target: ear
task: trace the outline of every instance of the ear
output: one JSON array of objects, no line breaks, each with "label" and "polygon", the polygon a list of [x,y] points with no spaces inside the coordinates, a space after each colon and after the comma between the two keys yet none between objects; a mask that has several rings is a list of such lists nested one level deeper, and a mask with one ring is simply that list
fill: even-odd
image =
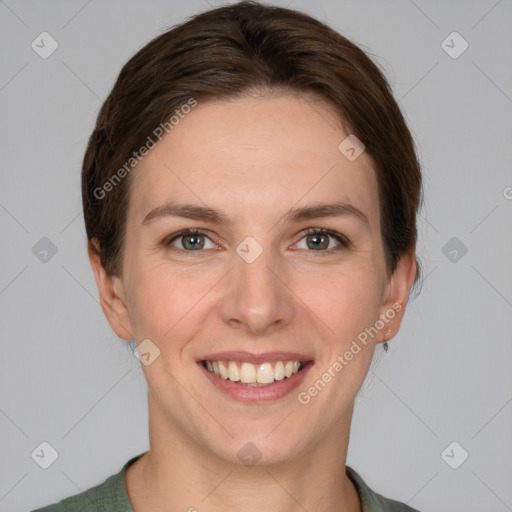
[{"label": "ear", "polygon": [[380,317],[385,323],[378,340],[375,342],[380,343],[389,340],[396,335],[400,327],[405,311],[409,293],[415,278],[417,271],[414,246],[410,251],[401,257],[393,274],[389,277],[383,302],[381,308],[381,312]]},{"label": "ear", "polygon": [[108,273],[101,263],[99,243],[95,238],[88,242],[88,254],[94,273],[99,294],[101,307],[110,325],[116,334],[121,338],[127,340],[133,339],[133,331],[131,325],[125,298],[124,289],[122,282],[119,278]]}]

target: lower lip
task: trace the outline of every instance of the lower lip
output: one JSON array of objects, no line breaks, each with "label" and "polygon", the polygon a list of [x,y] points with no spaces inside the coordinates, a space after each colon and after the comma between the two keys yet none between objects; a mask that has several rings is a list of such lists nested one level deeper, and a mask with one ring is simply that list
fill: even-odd
[{"label": "lower lip", "polygon": [[281,380],[265,386],[259,387],[240,385],[229,380],[221,378],[208,370],[203,366],[202,362],[197,362],[204,374],[217,388],[238,401],[256,403],[261,402],[274,401],[284,397],[296,389],[305,377],[310,368],[313,366],[313,362],[309,361],[305,365],[303,369],[290,377],[285,378]]}]

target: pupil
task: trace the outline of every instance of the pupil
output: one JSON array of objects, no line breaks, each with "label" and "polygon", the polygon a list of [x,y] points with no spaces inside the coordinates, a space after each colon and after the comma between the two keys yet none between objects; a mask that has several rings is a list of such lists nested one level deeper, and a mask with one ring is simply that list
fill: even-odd
[{"label": "pupil", "polygon": [[328,238],[328,237],[324,235],[314,234],[313,235],[309,235],[308,242],[311,241],[313,245],[310,248],[314,249],[312,250],[324,249],[328,248],[329,243]]},{"label": "pupil", "polygon": [[186,235],[184,238],[184,242],[183,244],[185,248],[190,249],[200,249],[202,248],[204,244],[204,240],[200,239],[201,235]]}]

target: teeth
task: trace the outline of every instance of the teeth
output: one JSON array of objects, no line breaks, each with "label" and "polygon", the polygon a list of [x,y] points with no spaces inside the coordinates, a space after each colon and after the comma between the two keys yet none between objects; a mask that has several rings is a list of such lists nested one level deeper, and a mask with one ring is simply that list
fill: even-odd
[{"label": "teeth", "polygon": [[229,369],[221,362],[223,361],[219,361],[218,364],[219,371],[220,375],[223,379],[228,379],[229,373]]},{"label": "teeth", "polygon": [[278,361],[275,365],[274,372],[274,379],[279,381],[285,378],[285,373],[284,366],[282,361]]},{"label": "teeth", "polygon": [[233,382],[239,382],[242,384],[255,386],[269,384],[290,377],[303,368],[304,363],[300,361],[278,361],[274,363],[266,362],[261,364],[255,365],[248,362],[237,363],[233,361],[206,361],[205,365],[208,370],[218,376],[224,379],[228,379]]},{"label": "teeth", "polygon": [[272,383],[275,379],[274,375],[274,371],[270,363],[266,363],[259,365],[257,373],[257,382],[263,384]]},{"label": "teeth", "polygon": [[236,382],[240,380],[240,376],[238,366],[233,361],[229,362],[229,366],[228,377],[230,381]]},{"label": "teeth", "polygon": [[243,362],[240,369],[240,378],[241,382],[246,383],[254,383],[257,381],[256,376],[256,370],[255,366],[249,363]]}]

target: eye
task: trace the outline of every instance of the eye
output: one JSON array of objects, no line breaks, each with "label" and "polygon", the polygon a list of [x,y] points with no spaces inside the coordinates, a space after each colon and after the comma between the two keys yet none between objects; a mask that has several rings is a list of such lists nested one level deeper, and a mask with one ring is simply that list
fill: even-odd
[{"label": "eye", "polygon": [[[332,250],[339,250],[347,248],[350,246],[350,241],[343,235],[334,231],[317,228],[310,228],[306,235],[302,237],[297,246],[301,249],[326,252]],[[302,248],[300,245],[304,242]]]},{"label": "eye", "polygon": [[205,249],[214,249],[218,247],[215,243],[211,241],[206,234],[198,230],[186,230],[174,235],[163,244],[166,246],[173,246],[182,251],[199,251]]}]

